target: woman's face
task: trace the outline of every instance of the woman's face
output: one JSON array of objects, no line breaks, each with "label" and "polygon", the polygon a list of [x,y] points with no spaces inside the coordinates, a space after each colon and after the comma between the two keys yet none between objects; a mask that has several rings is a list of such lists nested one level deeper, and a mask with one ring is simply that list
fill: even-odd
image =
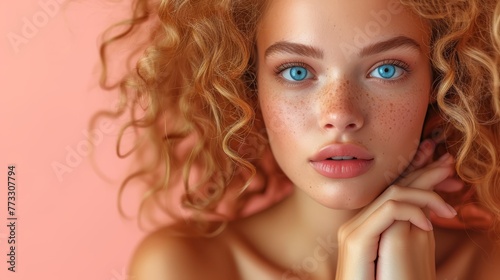
[{"label": "woman's face", "polygon": [[272,151],[279,165],[296,186],[320,203],[328,207],[338,209],[355,209],[365,206],[377,197],[406,167],[416,152],[429,99],[431,84],[431,74],[429,56],[430,28],[416,16],[393,0],[272,0],[260,22],[257,37],[258,63],[258,96]]}]

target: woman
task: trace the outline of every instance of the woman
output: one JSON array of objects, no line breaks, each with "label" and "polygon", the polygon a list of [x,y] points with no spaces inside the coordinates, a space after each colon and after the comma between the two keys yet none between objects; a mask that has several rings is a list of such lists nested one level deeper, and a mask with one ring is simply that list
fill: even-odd
[{"label": "woman", "polygon": [[[138,1],[136,22],[147,17],[142,11],[158,9],[151,45],[139,61],[137,75],[131,77],[139,94],[130,97],[146,102],[146,115],[130,125],[136,127],[149,127],[158,148],[164,150],[165,181],[157,184],[169,186],[181,180],[184,185],[184,206],[192,209],[191,224],[182,222],[151,233],[138,248],[131,265],[131,275],[138,279],[494,279],[500,270],[493,265],[500,262],[494,240],[482,231],[435,229],[427,217],[430,213],[442,220],[453,218],[458,212],[432,190],[453,186],[455,173],[466,183],[463,189],[474,192],[474,197],[493,214],[493,220],[499,221],[500,197],[496,188],[500,182],[498,157],[500,104],[498,89],[498,11],[496,1],[397,1],[381,0],[361,1],[299,0],[239,1],[165,1],[153,4]],[[293,186],[293,192],[282,201],[256,214],[218,226],[220,205],[229,205],[226,211],[233,215],[246,200],[245,187],[271,182],[270,162],[274,159]],[[432,160],[436,141],[422,140],[422,129],[426,121],[428,130],[435,117],[443,118],[446,151],[436,160]],[[195,224],[207,232],[213,231],[211,238],[195,235]],[[272,160],[263,160],[267,142],[272,152]],[[181,145],[188,145],[190,153],[180,152]],[[436,107],[439,115],[433,116],[429,107]],[[152,187],[153,193],[160,195],[159,188]],[[238,199],[230,195],[242,192]]]}]

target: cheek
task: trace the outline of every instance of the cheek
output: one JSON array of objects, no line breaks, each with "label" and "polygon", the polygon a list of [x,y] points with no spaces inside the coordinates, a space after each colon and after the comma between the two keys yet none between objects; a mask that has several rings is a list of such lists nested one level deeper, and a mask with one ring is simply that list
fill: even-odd
[{"label": "cheek", "polygon": [[304,128],[307,115],[307,110],[308,106],[305,101],[301,101],[297,102],[285,99],[278,93],[274,93],[267,91],[269,92],[264,92],[259,96],[260,100],[260,104],[262,112],[268,135],[270,138],[281,138],[286,135],[287,137],[299,135]]},{"label": "cheek", "polygon": [[384,108],[371,108],[379,112],[374,115],[378,116],[373,120],[378,124],[381,135],[380,139],[386,143],[393,143],[399,141],[405,141],[412,144],[419,143],[428,103],[428,95],[424,89],[420,88],[413,88],[412,90],[403,93],[404,98],[395,99],[393,102],[386,103]]}]

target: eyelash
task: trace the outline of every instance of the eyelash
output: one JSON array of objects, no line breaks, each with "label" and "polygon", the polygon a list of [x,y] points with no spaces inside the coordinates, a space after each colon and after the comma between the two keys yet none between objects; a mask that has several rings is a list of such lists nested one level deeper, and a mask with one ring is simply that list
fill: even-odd
[{"label": "eyelash", "polygon": [[299,66],[300,67],[306,68],[309,72],[310,70],[308,66],[308,65],[302,62],[286,62],[288,63],[284,63],[276,67],[275,70],[274,69],[276,75],[279,75],[284,71],[290,68]]},{"label": "eyelash", "polygon": [[388,79],[378,79],[382,81],[380,82],[391,84],[399,82],[404,79],[408,77],[408,74],[410,74],[412,70],[408,64],[400,60],[392,59],[388,59],[390,60],[385,60],[380,62],[375,65],[377,66],[372,67],[367,76],[367,78],[371,78],[370,75],[374,70],[381,66],[386,65],[392,65],[401,68],[404,72],[404,74],[400,77],[392,80]]},{"label": "eyelash", "polygon": [[288,62],[281,64],[276,67],[275,66],[274,72],[278,81],[285,84],[290,85],[299,86],[297,85],[302,84],[307,81],[304,81],[293,82],[287,80],[281,76],[284,71],[293,67],[302,67],[306,69],[312,74],[314,75],[310,68],[308,64],[302,62],[296,61],[298,62]]},{"label": "eyelash", "polygon": [[[388,83],[390,84],[398,82],[406,78],[410,74],[412,70],[408,64],[400,60],[394,59],[390,59],[379,62],[376,66],[371,68],[370,73],[377,68],[383,65],[393,65],[400,68],[405,72],[402,77],[392,80],[383,79],[379,79],[384,83]],[[306,68],[308,71],[312,72],[307,64],[302,62],[286,62],[275,67],[274,71],[277,77],[279,78],[283,71],[293,67],[297,67],[297,66]],[[282,82],[292,83],[288,81],[284,81],[284,79],[278,79]],[[366,77],[370,78],[369,73]]]}]

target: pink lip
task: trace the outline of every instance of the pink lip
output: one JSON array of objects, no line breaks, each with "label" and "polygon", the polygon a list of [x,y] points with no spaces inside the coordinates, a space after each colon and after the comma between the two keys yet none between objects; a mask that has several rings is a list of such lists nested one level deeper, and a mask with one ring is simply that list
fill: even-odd
[{"label": "pink lip", "polygon": [[[310,160],[311,165],[317,172],[326,177],[336,179],[341,179],[357,177],[367,172],[370,168],[372,166],[374,157],[365,149],[359,146],[351,144],[332,144],[323,148],[314,156]],[[342,156],[354,157],[354,159],[344,160],[331,160],[328,158],[336,157],[340,157]]]}]

